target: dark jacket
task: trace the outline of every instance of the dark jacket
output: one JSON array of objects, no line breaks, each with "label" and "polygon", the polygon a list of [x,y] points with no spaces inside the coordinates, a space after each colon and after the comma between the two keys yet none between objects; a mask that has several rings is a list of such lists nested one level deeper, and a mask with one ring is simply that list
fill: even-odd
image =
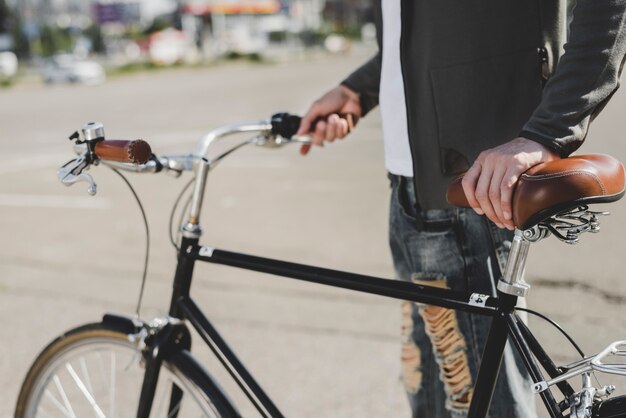
[{"label": "dark jacket", "polygon": [[[400,54],[407,106],[408,126],[416,189],[421,209],[446,208],[445,191],[452,176],[468,169],[480,152],[521,136],[542,143],[565,157],[578,148],[586,136],[589,124],[618,87],[626,46],[626,0],[578,0],[575,6],[566,0],[401,0],[402,18]],[[343,84],[359,93],[364,114],[378,104],[382,50],[381,3],[377,0],[374,5],[380,52],[344,80]]]}]

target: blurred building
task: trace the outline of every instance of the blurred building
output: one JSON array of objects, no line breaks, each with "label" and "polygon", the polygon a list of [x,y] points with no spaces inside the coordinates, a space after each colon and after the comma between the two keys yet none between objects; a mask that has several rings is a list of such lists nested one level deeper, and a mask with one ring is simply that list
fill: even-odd
[{"label": "blurred building", "polygon": [[182,0],[182,29],[192,35],[200,49],[207,55],[219,56],[228,53],[249,54],[258,53],[267,47],[271,33],[288,31],[289,22],[288,8],[278,0]]},{"label": "blurred building", "polygon": [[112,21],[137,21],[145,24],[157,17],[179,11],[198,16],[213,14],[218,15],[268,15],[282,12],[294,17],[303,28],[318,28],[322,22],[322,17],[341,24],[357,23],[368,19],[368,14],[371,7],[371,0],[6,0],[8,4],[14,7],[24,19],[42,24],[55,24],[61,17],[62,21],[90,18],[97,22],[108,23]]},{"label": "blurred building", "polygon": [[20,15],[26,19],[41,24],[56,24],[58,20],[83,21],[87,18],[97,22],[101,20],[107,22],[127,19],[146,23],[160,15],[173,12],[179,3],[175,0],[8,0],[9,4],[13,4]]},{"label": "blurred building", "polygon": [[[328,33],[339,32],[358,37],[360,25],[368,19],[370,0],[5,0],[17,10],[26,37],[41,50],[42,40],[56,30],[64,30],[63,36],[69,36],[73,45],[81,43],[87,46],[81,50],[103,51],[120,57],[133,49],[132,42],[144,49],[145,42],[140,37],[151,37],[147,40],[151,43],[157,38],[151,35],[166,28],[181,29],[202,56],[219,56],[230,53],[253,54],[263,51],[272,43],[319,45]],[[170,32],[164,39],[183,38]],[[107,47],[92,48],[96,40]]]},{"label": "blurred building", "polygon": [[114,21],[126,23],[138,23],[141,25],[149,25],[156,17],[175,13],[178,8],[178,3],[174,0],[94,0],[92,3],[92,9],[95,19],[101,24],[105,24]]},{"label": "blurred building", "polygon": [[370,20],[371,0],[181,0],[182,28],[196,38],[199,46],[208,42],[212,43],[214,52],[221,53],[227,51],[250,53],[262,51],[271,41],[294,39],[306,45],[320,44],[323,37],[330,32],[337,31],[356,36],[360,36],[360,25]]}]

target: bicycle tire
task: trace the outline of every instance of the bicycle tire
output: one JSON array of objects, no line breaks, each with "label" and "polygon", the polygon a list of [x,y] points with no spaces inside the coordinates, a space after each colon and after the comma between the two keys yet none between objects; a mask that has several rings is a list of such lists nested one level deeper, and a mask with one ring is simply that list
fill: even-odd
[{"label": "bicycle tire", "polygon": [[[20,391],[15,410],[15,418],[64,417],[80,418],[89,416],[113,418],[135,417],[143,377],[142,354],[131,335],[105,323],[92,323],[73,329],[57,338],[40,353],[27,374]],[[184,418],[189,416],[214,418],[237,416],[231,405],[224,406],[223,399],[213,402],[210,391],[198,386],[198,377],[189,378],[182,370],[197,367],[196,363],[190,363],[191,355],[187,351],[185,355],[174,356],[171,361],[163,361],[151,417],[166,417],[170,408],[168,395],[174,384],[183,390],[182,402],[174,406],[177,418]],[[186,362],[182,369],[175,364],[181,361]],[[204,373],[194,373],[205,377],[211,379]]]}]

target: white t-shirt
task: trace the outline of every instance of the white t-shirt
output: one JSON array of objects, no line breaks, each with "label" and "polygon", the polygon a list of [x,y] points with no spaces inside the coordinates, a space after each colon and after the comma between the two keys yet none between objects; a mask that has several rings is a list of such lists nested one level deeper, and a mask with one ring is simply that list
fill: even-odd
[{"label": "white t-shirt", "polygon": [[383,27],[383,48],[379,99],[381,110],[386,169],[393,174],[409,177],[413,177],[413,169],[408,134],[407,113],[400,57],[401,15],[401,9],[400,0],[383,0],[382,5]]}]

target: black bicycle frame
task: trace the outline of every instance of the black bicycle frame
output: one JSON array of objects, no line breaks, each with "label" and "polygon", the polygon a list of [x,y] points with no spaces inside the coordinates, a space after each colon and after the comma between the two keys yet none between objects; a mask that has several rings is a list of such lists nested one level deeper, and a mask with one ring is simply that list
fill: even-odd
[{"label": "black bicycle frame", "polygon": [[[486,416],[491,402],[506,343],[509,337],[522,359],[534,383],[544,380],[537,360],[552,379],[562,373],[554,364],[525,325],[515,313],[516,297],[498,292],[498,297],[476,294],[468,295],[464,293],[421,285],[281,261],[199,246],[196,238],[183,238],[179,252],[169,316],[188,320],[224,366],[263,417],[284,417],[237,357],[189,295],[195,261],[200,261],[231,266],[325,285],[468,312],[493,318],[485,346],[474,390],[468,418],[478,418]],[[157,360],[147,362],[139,409],[138,417],[148,417],[161,362]],[[540,395],[552,418],[564,418],[563,411],[566,407],[558,404],[550,390],[544,390]],[[568,383],[564,382],[557,386],[566,397],[574,393]]]}]

